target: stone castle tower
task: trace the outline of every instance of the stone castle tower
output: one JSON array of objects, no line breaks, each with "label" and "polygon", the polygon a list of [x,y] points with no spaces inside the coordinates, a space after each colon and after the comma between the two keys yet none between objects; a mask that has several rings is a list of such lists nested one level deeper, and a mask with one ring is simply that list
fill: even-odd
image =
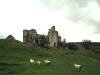
[{"label": "stone castle tower", "polygon": [[49,43],[49,47],[57,47],[59,42],[61,42],[61,38],[62,37],[58,36],[58,32],[55,30],[55,26],[53,26],[52,28],[51,26],[51,30],[50,28],[48,33]]},{"label": "stone castle tower", "polygon": [[[38,34],[38,35],[35,29],[31,29],[31,30],[23,30],[23,42],[27,44],[32,44],[32,45],[40,45],[40,37],[41,35]],[[58,32],[55,30],[55,26],[51,27],[51,29],[49,29],[48,35],[45,37],[48,38],[46,39],[48,41],[48,47],[52,48],[51,47],[57,47],[59,42],[61,42],[61,37],[60,36],[58,36]],[[48,40],[47,39],[48,39]]]}]

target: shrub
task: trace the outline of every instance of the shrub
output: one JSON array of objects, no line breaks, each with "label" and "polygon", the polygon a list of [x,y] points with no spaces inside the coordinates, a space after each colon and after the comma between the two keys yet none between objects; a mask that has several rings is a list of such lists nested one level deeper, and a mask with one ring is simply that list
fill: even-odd
[{"label": "shrub", "polygon": [[41,35],[40,38],[40,46],[43,47],[48,47],[48,42],[49,44],[47,37],[45,35]]},{"label": "shrub", "polygon": [[82,46],[86,49],[91,49],[92,48],[92,44],[91,40],[82,40]]},{"label": "shrub", "polygon": [[74,50],[78,50],[79,48],[77,44],[73,43],[68,43],[67,46],[69,49]]}]

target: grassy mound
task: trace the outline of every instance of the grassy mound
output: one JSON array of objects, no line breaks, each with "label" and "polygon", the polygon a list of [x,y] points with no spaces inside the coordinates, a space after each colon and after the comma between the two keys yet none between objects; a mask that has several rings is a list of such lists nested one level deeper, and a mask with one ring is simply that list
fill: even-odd
[{"label": "grassy mound", "polygon": [[[5,40],[1,39],[0,42],[0,75],[10,75],[8,74],[13,73],[15,75],[99,75],[100,73],[100,54],[95,54],[97,53],[87,50],[85,50],[73,51],[61,48],[51,49],[47,49],[36,46],[27,45],[22,43],[22,42],[15,40]],[[30,58],[34,59],[35,61],[40,59],[41,63],[40,65],[36,64],[31,64],[29,61]],[[73,66],[76,62],[76,64],[81,64],[82,66],[82,71],[74,69],[74,66]],[[44,59],[47,59],[52,61],[52,63],[51,65],[47,65],[44,63]]]}]

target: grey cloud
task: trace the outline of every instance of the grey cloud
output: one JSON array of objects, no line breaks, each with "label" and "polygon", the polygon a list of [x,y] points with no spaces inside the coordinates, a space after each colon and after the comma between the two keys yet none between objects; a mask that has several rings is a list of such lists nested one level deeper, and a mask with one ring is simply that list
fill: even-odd
[{"label": "grey cloud", "polygon": [[100,34],[100,21],[95,20],[93,19],[89,19],[88,22],[91,26],[92,24],[94,28],[94,33]]},{"label": "grey cloud", "polygon": [[66,3],[66,0],[59,0],[61,1],[55,0],[38,0],[38,2],[51,11],[55,11],[60,9],[64,7]]},{"label": "grey cloud", "polygon": [[[77,21],[83,18],[86,14],[85,12],[84,12],[86,7],[87,7],[89,2],[91,2],[91,0],[38,0],[38,1],[50,11],[55,11],[62,10],[64,13],[66,18],[67,18],[73,21]],[[92,0],[93,1],[95,0]]]},{"label": "grey cloud", "polygon": [[87,23],[86,26],[88,25],[92,25],[94,28],[94,32],[96,33],[100,33],[100,29],[99,31],[100,27],[100,20],[98,21],[95,20],[95,16],[94,18],[93,15],[92,15],[90,10],[89,9],[89,3],[96,3],[100,5],[100,0],[38,0],[42,5],[50,11],[58,11],[59,10],[64,11],[65,18],[75,23],[82,21],[82,22]]},{"label": "grey cloud", "polygon": [[[87,3],[91,1],[92,0],[38,0],[38,2],[39,2],[43,5],[50,10],[58,10],[66,6],[67,6],[70,7],[68,6],[72,7],[72,8],[77,6],[81,7],[85,7],[89,4]],[[93,1],[94,1],[95,0],[93,0]]]},{"label": "grey cloud", "polygon": [[96,0],[99,5],[100,5],[100,0]]}]

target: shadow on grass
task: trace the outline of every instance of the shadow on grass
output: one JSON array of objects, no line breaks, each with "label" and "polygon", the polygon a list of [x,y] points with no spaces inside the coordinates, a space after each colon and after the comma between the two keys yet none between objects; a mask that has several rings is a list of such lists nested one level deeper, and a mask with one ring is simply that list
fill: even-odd
[{"label": "shadow on grass", "polygon": [[0,61],[0,66],[20,66],[20,64],[14,64],[2,63]]},{"label": "shadow on grass", "polygon": [[0,72],[1,71],[7,70],[4,68],[0,68]]}]

